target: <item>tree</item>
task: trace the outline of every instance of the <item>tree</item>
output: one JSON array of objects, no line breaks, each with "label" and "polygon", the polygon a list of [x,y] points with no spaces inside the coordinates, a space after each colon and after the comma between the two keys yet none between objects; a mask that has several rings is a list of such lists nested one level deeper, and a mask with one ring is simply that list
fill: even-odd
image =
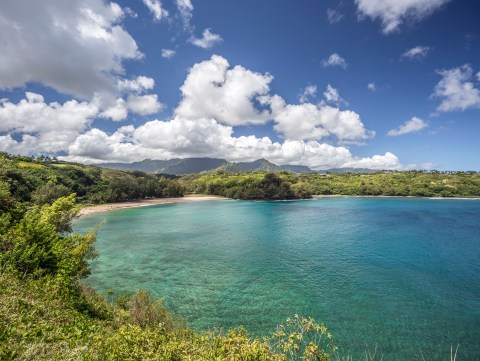
[{"label": "tree", "polygon": [[9,229],[0,226],[0,265],[20,274],[36,276],[51,275],[55,277],[67,286],[73,286],[75,281],[85,277],[89,274],[88,260],[97,256],[93,246],[95,239],[94,233],[83,235],[71,234],[71,221],[78,213],[79,207],[75,205],[75,193],[67,197],[60,198],[51,205],[35,206],[25,213],[18,222],[13,222]]},{"label": "tree", "polygon": [[32,194],[32,199],[37,205],[51,204],[59,198],[67,196],[71,194],[71,190],[62,184],[45,183],[47,184],[40,185]]}]

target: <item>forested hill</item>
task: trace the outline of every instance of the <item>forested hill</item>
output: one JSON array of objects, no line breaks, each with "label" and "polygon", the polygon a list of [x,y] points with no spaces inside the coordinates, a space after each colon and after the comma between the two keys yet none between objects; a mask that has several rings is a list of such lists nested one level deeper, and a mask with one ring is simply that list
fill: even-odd
[{"label": "forested hill", "polygon": [[215,171],[215,170],[227,172],[274,172],[289,171],[298,173],[313,172],[308,166],[277,165],[265,159],[260,159],[250,162],[230,162],[224,159],[210,158],[186,158],[184,159],[158,160],[146,159],[140,162],[126,163],[109,163],[97,164],[98,167],[125,170],[137,170],[158,173],[178,175]]},{"label": "forested hill", "polygon": [[[257,199],[274,200],[308,198],[314,195],[412,196],[431,197],[480,197],[480,176],[478,172],[427,172],[419,171],[397,172],[378,172],[365,174],[349,173],[294,173],[279,169],[271,163],[265,160],[247,163],[226,163],[221,167],[207,173],[197,173],[181,176],[172,176],[140,171],[126,171],[62,162],[44,157],[36,158],[17,156],[0,153],[0,180],[18,200],[41,204],[50,203],[58,197],[76,193],[79,200],[84,203],[98,203],[115,202],[153,197],[174,197],[181,196],[185,193],[202,193],[225,196],[236,199]],[[253,171],[236,171],[245,167]]]},{"label": "forested hill", "polygon": [[239,199],[281,199],[286,194],[293,194],[293,198],[307,198],[312,195],[344,195],[367,196],[407,196],[430,197],[480,197],[480,174],[476,172],[450,172],[446,173],[438,172],[409,171],[405,172],[379,172],[366,174],[346,173],[339,174],[335,173],[328,174],[308,173],[297,174],[284,171],[277,173],[230,173],[221,171],[204,174],[194,174],[182,177],[178,180],[184,187],[186,192],[214,194]]},{"label": "forested hill", "polygon": [[109,169],[102,169],[97,167],[63,162],[45,157],[36,158],[19,156],[12,156],[5,153],[0,153],[0,183],[7,184],[10,191],[18,201],[27,202],[33,201],[39,204],[50,203],[62,196],[66,196],[75,192],[79,200],[85,203],[100,203],[115,202],[152,197],[174,197],[183,196],[184,191],[182,186],[170,176],[136,171],[125,171]]}]

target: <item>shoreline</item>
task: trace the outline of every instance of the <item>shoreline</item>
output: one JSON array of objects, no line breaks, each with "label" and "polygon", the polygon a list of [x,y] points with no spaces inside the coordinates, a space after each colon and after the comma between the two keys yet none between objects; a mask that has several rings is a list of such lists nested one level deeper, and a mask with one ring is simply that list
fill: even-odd
[{"label": "shoreline", "polygon": [[[225,200],[229,200],[230,198],[219,196],[204,194],[200,194],[196,195],[190,195],[182,197],[162,198],[145,199],[132,201],[114,203],[110,203],[94,205],[88,205],[82,208],[78,214],[79,217],[121,209],[133,208],[163,204],[180,203],[186,203],[202,201]],[[380,195],[376,196],[368,195],[313,195],[310,199],[347,197],[360,198],[416,198],[448,200],[480,200],[480,197],[426,197],[404,196],[390,196]]]},{"label": "shoreline", "polygon": [[434,196],[430,197],[422,196],[401,196],[379,195],[312,195],[312,198],[336,198],[341,197],[364,198],[404,198],[421,199],[444,200],[480,200],[480,197],[474,196],[462,196],[442,197],[438,197]]},{"label": "shoreline", "polygon": [[182,203],[186,203],[202,201],[223,200],[228,200],[229,198],[219,196],[199,194],[200,195],[190,195],[183,197],[161,198],[146,199],[131,201],[114,203],[110,203],[94,205],[89,205],[82,208],[78,214],[78,217],[88,216],[89,215],[106,212],[114,210],[141,207],[157,205],[161,204]]}]

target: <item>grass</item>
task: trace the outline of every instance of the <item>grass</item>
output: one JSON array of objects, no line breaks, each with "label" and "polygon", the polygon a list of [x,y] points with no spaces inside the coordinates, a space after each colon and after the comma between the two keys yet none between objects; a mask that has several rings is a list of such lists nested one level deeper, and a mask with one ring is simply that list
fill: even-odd
[{"label": "grass", "polygon": [[46,168],[44,165],[36,163],[22,161],[18,161],[17,163],[19,167],[26,168],[31,168],[42,169]]}]

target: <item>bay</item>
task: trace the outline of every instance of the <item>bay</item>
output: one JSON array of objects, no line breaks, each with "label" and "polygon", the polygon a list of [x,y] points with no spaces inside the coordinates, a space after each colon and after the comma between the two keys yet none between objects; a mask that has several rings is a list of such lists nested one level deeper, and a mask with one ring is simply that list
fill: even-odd
[{"label": "bay", "polygon": [[92,275],[85,281],[102,293],[113,288],[117,293],[145,288],[154,295],[164,297],[167,307],[177,313],[195,330],[204,330],[219,326],[225,329],[242,325],[252,334],[262,336],[270,333],[288,317],[297,314],[313,317],[328,326],[343,354],[348,353],[356,359],[364,359],[365,350],[377,348],[384,360],[421,360],[420,352],[429,360],[448,359],[450,347],[459,344],[459,360],[476,360],[480,355],[480,201],[455,199],[384,198],[332,197],[301,201],[277,202],[214,201],[172,204],[120,210],[83,217],[75,222],[74,231],[83,232],[102,222],[96,246],[101,257],[92,262]]}]

